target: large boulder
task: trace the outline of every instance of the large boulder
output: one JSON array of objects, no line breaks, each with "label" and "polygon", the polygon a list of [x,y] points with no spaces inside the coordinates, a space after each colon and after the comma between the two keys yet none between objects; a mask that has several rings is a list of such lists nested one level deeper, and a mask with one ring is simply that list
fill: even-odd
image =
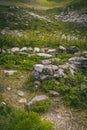
[{"label": "large boulder", "polygon": [[47,65],[38,64],[34,65],[34,75],[37,80],[41,80],[51,77],[55,76],[54,75],[55,71],[57,71],[58,67],[55,65],[50,64],[48,65]]}]

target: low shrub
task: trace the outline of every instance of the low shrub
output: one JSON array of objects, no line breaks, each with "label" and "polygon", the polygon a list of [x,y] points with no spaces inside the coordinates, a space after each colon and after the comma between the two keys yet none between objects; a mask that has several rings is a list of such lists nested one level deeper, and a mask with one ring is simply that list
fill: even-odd
[{"label": "low shrub", "polygon": [[3,107],[0,106],[0,130],[54,130],[53,127],[53,126],[50,122],[44,121],[42,121],[37,113],[31,112],[27,113],[29,112],[19,111],[21,110],[15,110],[11,108],[6,105],[3,105]]},{"label": "low shrub", "polygon": [[48,99],[44,101],[36,102],[37,103],[33,106],[32,106],[30,110],[38,113],[43,113],[47,111],[49,111],[47,110],[51,107],[52,101],[49,99]]}]

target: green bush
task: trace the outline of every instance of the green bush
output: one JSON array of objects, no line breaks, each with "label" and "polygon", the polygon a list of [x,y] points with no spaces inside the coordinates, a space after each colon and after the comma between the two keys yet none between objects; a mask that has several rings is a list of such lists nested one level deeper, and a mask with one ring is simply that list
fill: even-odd
[{"label": "green bush", "polygon": [[1,106],[3,107],[0,106],[0,130],[29,130],[27,129],[32,130],[53,130],[53,125],[51,123],[46,121],[42,121],[37,113],[31,112],[27,113],[29,112],[19,111],[21,110],[15,110],[5,105]]},{"label": "green bush", "polygon": [[36,102],[35,106],[33,106],[29,109],[32,111],[39,113],[43,113],[47,111],[49,111],[47,110],[51,107],[52,101],[50,99],[46,99],[48,100],[37,102]]},{"label": "green bush", "polygon": [[50,123],[45,121],[41,121],[40,117],[35,113],[31,112],[29,114],[29,118],[26,119],[22,121],[17,125],[16,126],[14,130],[53,130],[53,125]]},{"label": "green bush", "polygon": [[43,81],[42,82],[42,88],[45,92],[49,92],[49,90],[57,90],[57,84],[55,79],[47,79]]}]

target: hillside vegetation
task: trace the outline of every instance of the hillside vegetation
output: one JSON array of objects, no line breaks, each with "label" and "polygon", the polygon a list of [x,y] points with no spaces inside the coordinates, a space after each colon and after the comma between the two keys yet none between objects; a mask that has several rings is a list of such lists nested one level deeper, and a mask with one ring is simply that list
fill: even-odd
[{"label": "hillside vegetation", "polygon": [[1,0],[0,3],[0,130],[62,130],[69,129],[76,130],[87,130],[87,66],[87,0],[14,0]]}]

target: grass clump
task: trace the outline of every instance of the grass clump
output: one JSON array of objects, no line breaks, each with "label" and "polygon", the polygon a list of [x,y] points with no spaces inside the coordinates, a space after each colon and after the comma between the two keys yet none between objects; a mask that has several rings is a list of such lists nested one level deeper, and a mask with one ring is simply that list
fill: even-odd
[{"label": "grass clump", "polygon": [[[67,75],[69,76],[65,78],[51,79],[47,79],[42,82],[42,88],[45,92],[49,93],[50,90],[54,90],[60,93],[60,94],[62,98],[65,102],[65,104],[75,108],[83,109],[87,109],[87,89],[86,84],[84,80],[84,76],[83,73],[79,72],[78,72],[73,76],[71,76]],[[66,73],[68,73],[67,71]]]},{"label": "grass clump", "polygon": [[3,68],[7,69],[11,69],[26,70],[31,71],[33,69],[33,65],[37,63],[38,61],[39,63],[41,59],[39,57],[33,56],[30,57],[26,56],[26,57],[22,55],[15,53],[17,54],[1,54],[0,60],[0,64]]},{"label": "grass clump", "polygon": [[53,126],[50,122],[44,121],[41,120],[38,114],[37,114],[33,112],[28,112],[30,113],[18,110],[15,110],[11,108],[6,105],[2,105],[4,106],[0,106],[0,129],[3,130],[29,130],[27,129],[32,130],[54,130],[53,127]]},{"label": "grass clump", "polygon": [[46,99],[48,100],[37,102],[36,101],[35,106],[33,106],[29,109],[32,111],[39,113],[43,113],[47,111],[48,111],[51,106],[52,102],[50,99]]}]

